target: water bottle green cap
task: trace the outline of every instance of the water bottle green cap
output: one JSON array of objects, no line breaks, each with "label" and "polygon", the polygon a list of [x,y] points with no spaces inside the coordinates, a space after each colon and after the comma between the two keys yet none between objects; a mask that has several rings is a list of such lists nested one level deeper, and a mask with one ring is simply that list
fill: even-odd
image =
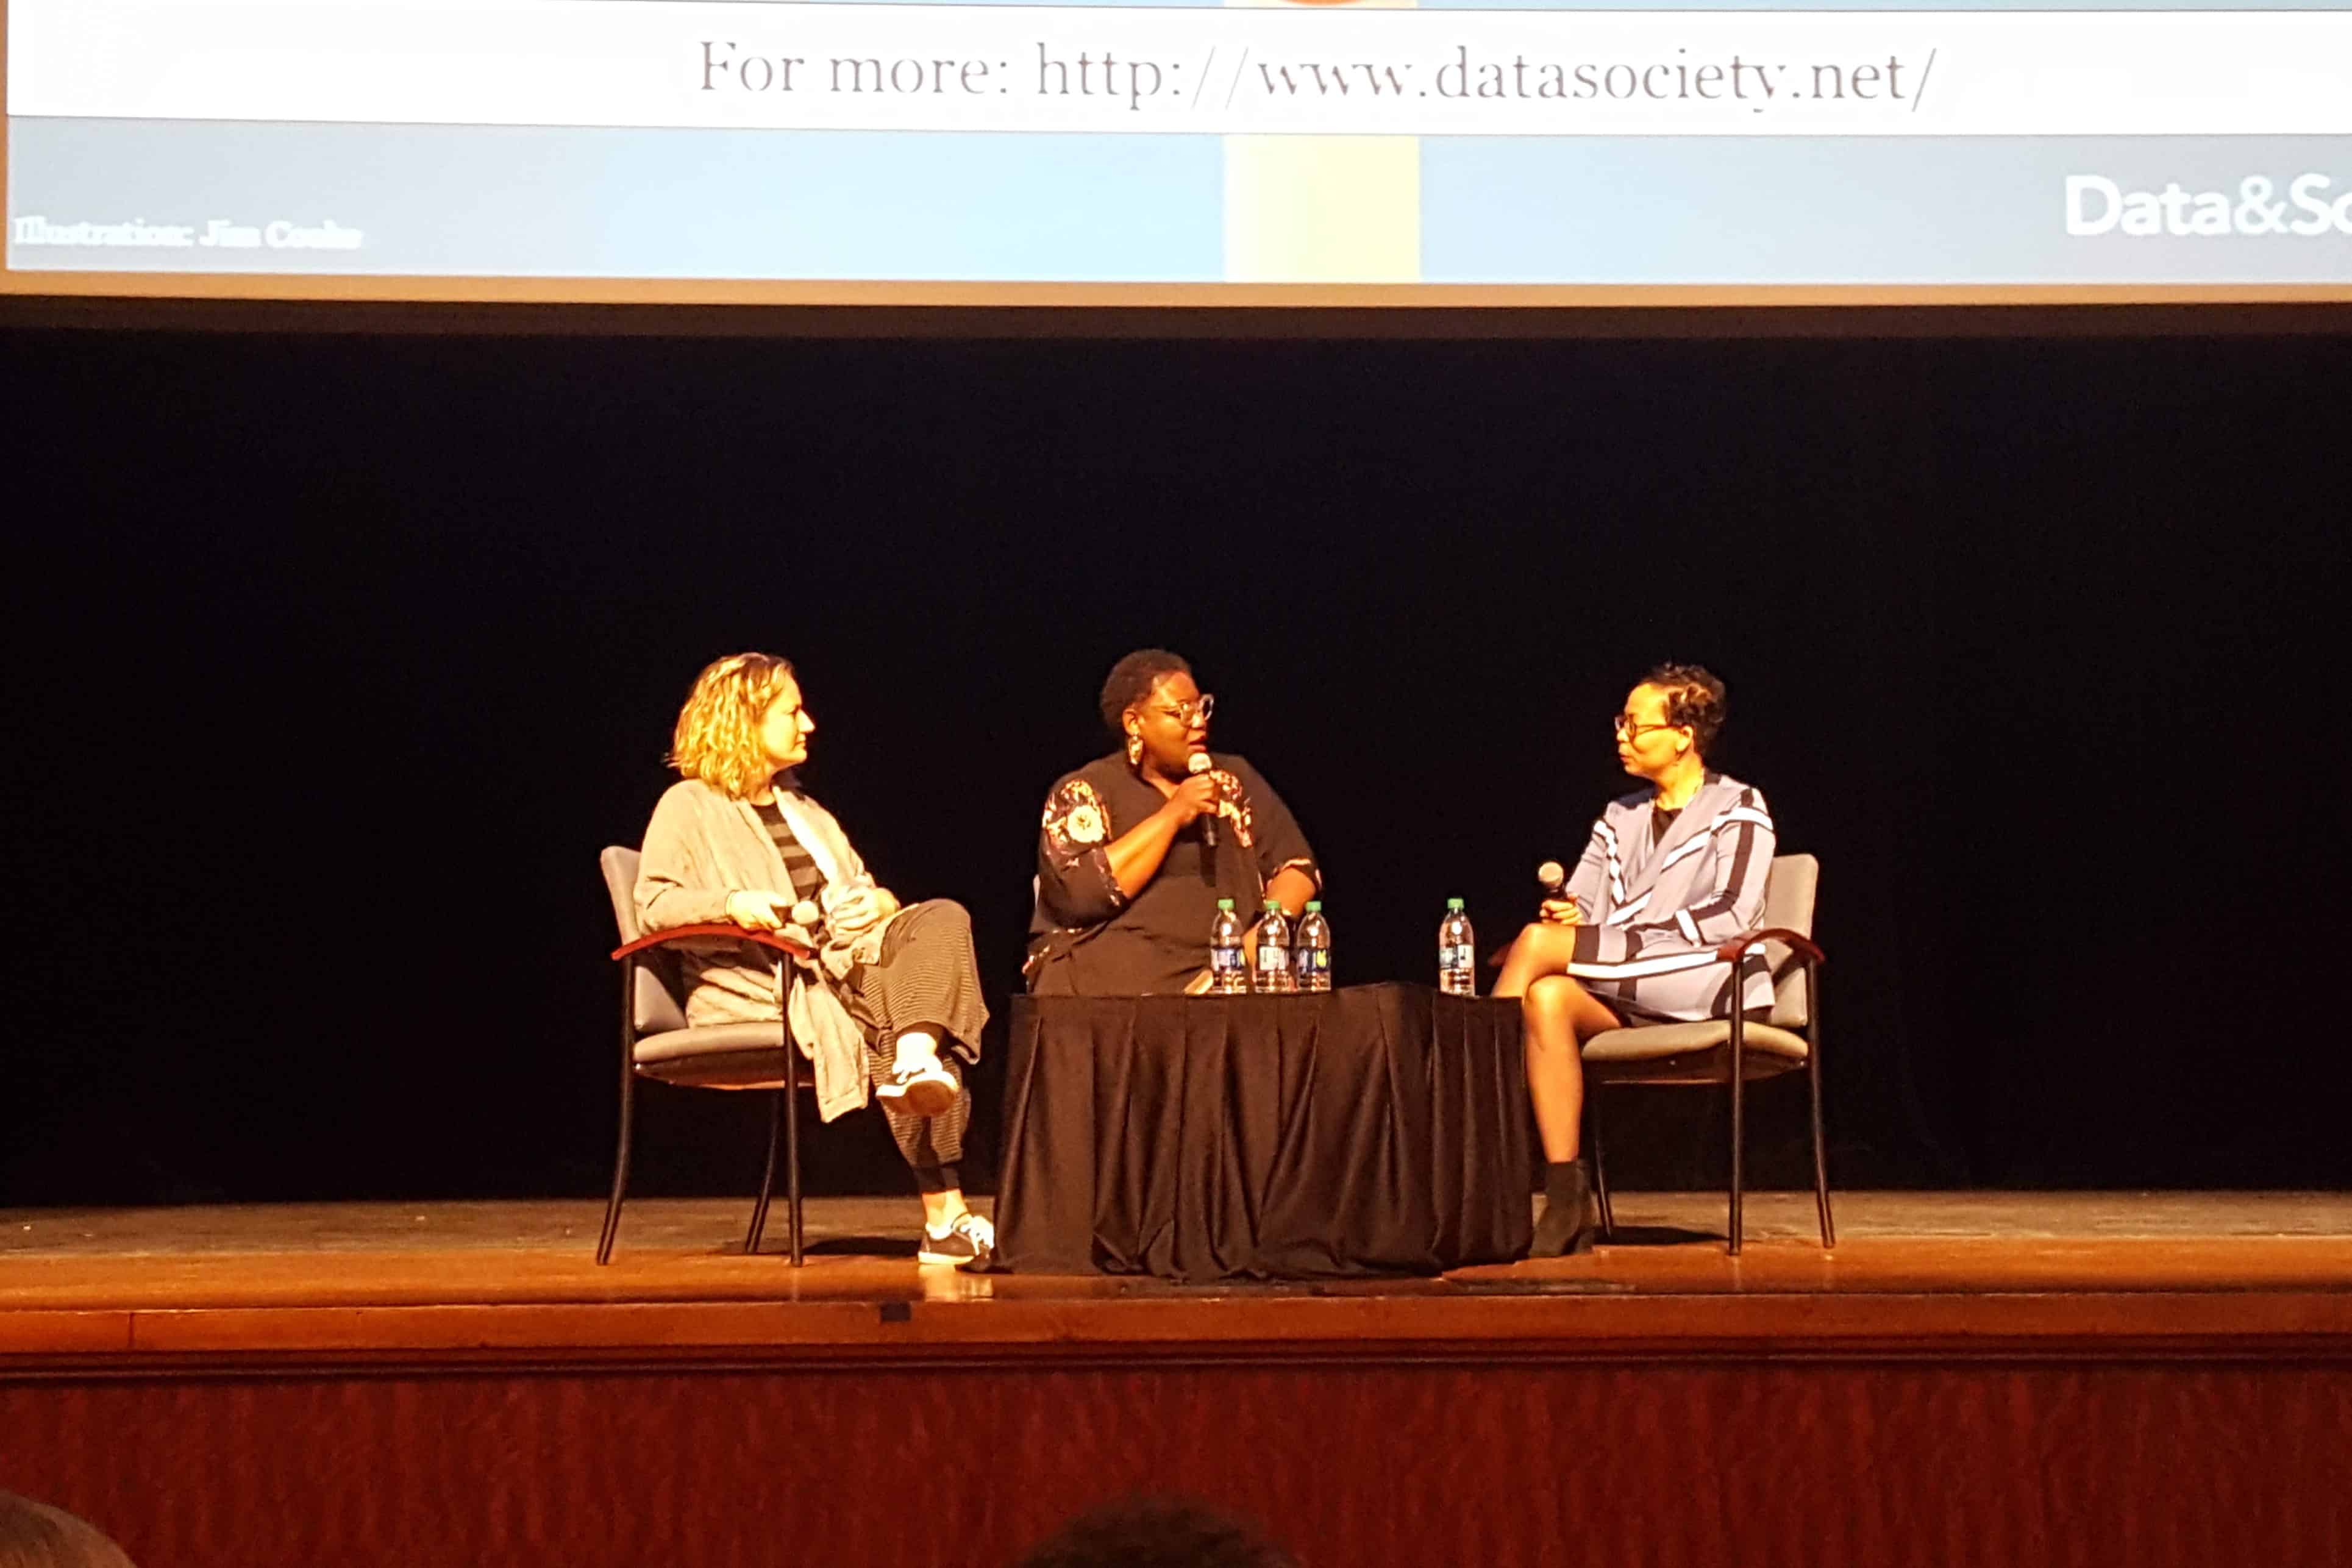
[{"label": "water bottle green cap", "polygon": [[1320,912],[1324,907],[1322,901],[1318,900],[1311,900],[1304,906],[1308,912]]},{"label": "water bottle green cap", "polygon": [[1449,911],[1459,911],[1464,910],[1465,906],[1464,899],[1459,898],[1449,898],[1446,901],[1446,907]]},{"label": "water bottle green cap", "polygon": [[1269,912],[1279,911],[1281,906],[1278,900],[1269,898],[1265,900],[1265,910]]},{"label": "water bottle green cap", "polygon": [[1220,910],[1230,911],[1235,908],[1234,900],[1228,898],[1222,898],[1217,900],[1217,907]]}]

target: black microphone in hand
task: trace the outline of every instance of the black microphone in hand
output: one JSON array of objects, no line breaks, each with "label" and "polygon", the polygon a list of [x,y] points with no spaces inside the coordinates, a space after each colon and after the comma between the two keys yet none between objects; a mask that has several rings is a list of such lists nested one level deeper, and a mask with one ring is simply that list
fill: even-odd
[{"label": "black microphone in hand", "polygon": [[[1214,808],[1202,817],[1203,841],[1207,847],[1213,851],[1218,844],[1216,812]],[[1196,752],[1192,754],[1188,762],[1188,773],[1198,775],[1208,773],[1214,764],[1206,752]]]},{"label": "black microphone in hand", "polygon": [[1545,860],[1536,869],[1546,900],[1566,900],[1569,896],[1566,890],[1567,872],[1561,864],[1555,860]]}]

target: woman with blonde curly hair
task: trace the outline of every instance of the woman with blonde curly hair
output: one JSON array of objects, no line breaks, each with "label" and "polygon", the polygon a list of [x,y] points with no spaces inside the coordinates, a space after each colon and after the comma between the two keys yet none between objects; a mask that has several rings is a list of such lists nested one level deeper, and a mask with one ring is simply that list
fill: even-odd
[{"label": "woman with blonde curly hair", "polygon": [[940,899],[907,907],[873,879],[835,819],[800,789],[796,774],[815,728],[791,663],[772,655],[748,652],[719,659],[700,673],[677,720],[669,762],[686,777],[662,795],[646,834],[634,901],[645,931],[719,922],[785,935],[815,950],[782,996],[772,962],[754,945],[726,943],[682,954],[690,1026],[786,1019],[792,1035],[814,1062],[820,1114],[827,1121],[876,1100],[921,1190],[926,1223],[919,1256],[924,1263],[986,1263],[994,1244],[990,1226],[966,1207],[957,1166],[971,1109],[963,1070],[977,1059],[985,1018],[967,912]]}]

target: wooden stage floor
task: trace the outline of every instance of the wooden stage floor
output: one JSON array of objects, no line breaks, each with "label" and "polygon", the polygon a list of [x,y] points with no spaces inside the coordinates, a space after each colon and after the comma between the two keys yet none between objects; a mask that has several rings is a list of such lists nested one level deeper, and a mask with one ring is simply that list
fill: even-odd
[{"label": "wooden stage floor", "polygon": [[[1139,1489],[1198,1497],[1261,1522],[1311,1568],[2168,1568],[2352,1563],[2352,1199],[2334,1194],[1851,1194],[1839,1198],[1840,1247],[1822,1253],[1806,1194],[1756,1196],[1744,1256],[1724,1255],[1719,1195],[1625,1195],[1620,1242],[1584,1258],[1468,1270],[1440,1279],[1186,1287],[1138,1279],[976,1277],[913,1262],[913,1199],[815,1202],[811,1264],[735,1255],[747,1200],[632,1203],[613,1267],[592,1261],[602,1205],[588,1201],[15,1212],[0,1215],[0,1485],[67,1506],[113,1532],[138,1563],[188,1568],[500,1568],[866,1564],[872,1568],[997,1568],[1077,1510]],[[877,1481],[920,1473],[923,1502]]]},{"label": "wooden stage floor", "polygon": [[1582,1258],[1461,1270],[1442,1279],[1181,1286],[1137,1278],[969,1276],[914,1263],[912,1199],[813,1199],[809,1265],[796,1271],[782,1258],[780,1211],[760,1257],[736,1252],[750,1205],[742,1199],[633,1201],[612,1266],[593,1263],[601,1204],[573,1201],[0,1211],[0,1363],[12,1364],[433,1358],[601,1360],[990,1355],[1018,1358],[1250,1353],[1343,1357],[1374,1345],[1585,1356],[1780,1352],[2136,1353],[2193,1342],[2205,1353],[2352,1355],[2352,1194],[1851,1193],[1838,1197],[1839,1247],[1820,1249],[1808,1194],[1753,1194],[1744,1255],[1724,1254],[1720,1194],[1625,1194],[1618,1204],[1619,1241]]}]

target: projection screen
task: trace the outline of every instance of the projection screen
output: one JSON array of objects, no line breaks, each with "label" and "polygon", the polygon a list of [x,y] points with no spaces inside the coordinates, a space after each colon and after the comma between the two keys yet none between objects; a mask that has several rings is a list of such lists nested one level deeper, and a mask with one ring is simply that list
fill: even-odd
[{"label": "projection screen", "polygon": [[2352,300],[2352,10],[1984,4],[1972,8],[1590,5],[1565,0],[1234,0],[1230,4],[897,4],[683,0],[5,0],[7,292],[271,298],[1002,304],[1481,304]]}]

